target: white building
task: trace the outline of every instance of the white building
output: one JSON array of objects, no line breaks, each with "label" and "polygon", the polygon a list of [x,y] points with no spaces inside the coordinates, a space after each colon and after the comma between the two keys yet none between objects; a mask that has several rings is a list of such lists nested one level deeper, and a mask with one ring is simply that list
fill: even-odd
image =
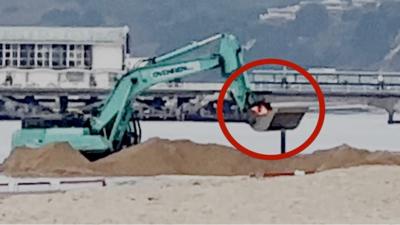
[{"label": "white building", "polygon": [[352,3],[354,7],[371,7],[375,8],[380,6],[381,2],[380,0],[352,0]]},{"label": "white building", "polygon": [[301,8],[299,5],[292,5],[294,6],[290,6],[281,8],[271,8],[267,9],[267,12],[259,15],[259,20],[272,23],[277,23],[291,21],[296,19],[296,15],[297,11]]},{"label": "white building", "polygon": [[122,73],[125,69],[125,61],[129,56],[129,31],[128,27],[17,27],[0,27],[0,85],[19,87],[39,87],[43,88],[50,87],[82,87],[105,88],[110,86],[115,80],[116,76]]},{"label": "white building", "polygon": [[334,13],[340,13],[344,11],[349,9],[349,3],[348,1],[340,0],[324,0],[320,3],[324,5],[329,12]]}]

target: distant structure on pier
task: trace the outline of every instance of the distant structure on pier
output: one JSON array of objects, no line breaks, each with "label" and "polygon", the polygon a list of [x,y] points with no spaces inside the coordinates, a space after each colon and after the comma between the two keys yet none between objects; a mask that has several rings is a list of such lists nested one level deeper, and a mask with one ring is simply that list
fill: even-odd
[{"label": "distant structure on pier", "polygon": [[299,11],[305,6],[313,4],[317,4],[325,8],[330,15],[340,15],[344,12],[352,9],[363,8],[376,8],[380,6],[384,0],[317,0],[319,1],[311,0],[302,0],[295,3],[285,7],[273,7],[269,8],[264,12],[259,15],[259,20],[270,24],[277,25],[295,20]]},{"label": "distant structure on pier", "polygon": [[126,68],[126,62],[129,57],[129,27],[32,27],[8,26],[6,27],[0,27],[0,85],[25,88],[26,87],[38,87],[42,88],[53,87],[61,87],[65,88],[72,87],[91,87],[108,88]]}]

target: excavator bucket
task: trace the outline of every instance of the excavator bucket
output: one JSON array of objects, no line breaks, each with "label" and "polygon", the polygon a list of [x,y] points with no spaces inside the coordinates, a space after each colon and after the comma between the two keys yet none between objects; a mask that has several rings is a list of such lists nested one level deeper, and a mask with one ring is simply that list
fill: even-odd
[{"label": "excavator bucket", "polygon": [[271,107],[270,103],[263,102],[259,102],[251,106],[247,113],[248,122],[253,129],[260,132],[265,131],[283,130],[281,129],[289,130],[297,128],[304,115],[307,111],[309,107],[299,106],[283,106],[275,108]]}]

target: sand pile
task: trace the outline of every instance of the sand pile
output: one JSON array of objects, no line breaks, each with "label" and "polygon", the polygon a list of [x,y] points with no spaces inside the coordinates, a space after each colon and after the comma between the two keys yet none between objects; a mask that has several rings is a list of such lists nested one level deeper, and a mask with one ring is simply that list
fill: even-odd
[{"label": "sand pile", "polygon": [[5,174],[8,174],[14,176],[68,176],[91,175],[95,174],[89,169],[91,163],[79,152],[75,150],[67,143],[56,143],[47,145],[41,149],[19,148],[14,150],[11,154],[5,161],[2,168]]},{"label": "sand pile", "polygon": [[94,162],[92,168],[106,175],[145,175],[168,174],[214,175],[227,175],[242,174],[241,165],[245,164],[246,158],[239,152],[225,146],[213,144],[197,144],[186,140],[172,141],[155,138],[148,141],[140,145],[132,147],[120,152]]},{"label": "sand pile", "polygon": [[353,148],[347,145],[343,145],[327,150],[317,151],[312,154],[298,156],[288,159],[277,161],[264,161],[251,158],[229,147],[215,144],[198,144],[185,140],[173,141],[155,138],[139,145],[131,147],[102,159],[91,163],[66,143],[53,144],[40,149],[16,149],[4,163],[4,173],[13,176],[88,176],[92,175],[107,176],[142,176],[166,174],[203,175],[246,175],[254,173],[274,173],[291,172],[295,170],[316,171],[321,171],[329,169],[373,164],[388,165],[400,165],[400,154],[380,151],[374,152]]}]

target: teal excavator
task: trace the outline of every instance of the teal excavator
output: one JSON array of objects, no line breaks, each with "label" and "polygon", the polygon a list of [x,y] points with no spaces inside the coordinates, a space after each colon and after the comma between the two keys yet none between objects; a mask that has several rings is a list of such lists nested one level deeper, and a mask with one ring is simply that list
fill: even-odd
[{"label": "teal excavator", "polygon": [[[235,36],[228,34],[218,34],[204,40],[195,42],[160,56],[147,59],[144,66],[129,71],[118,80],[109,96],[95,114],[80,123],[76,123],[76,118],[67,117],[60,119],[60,123],[46,122],[46,118],[32,120],[25,118],[22,122],[22,129],[13,134],[12,147],[24,147],[37,148],[53,142],[67,142],[75,149],[88,154],[108,154],[126,147],[140,142],[141,130],[139,121],[136,117],[132,104],[136,97],[156,84],[173,81],[179,79],[205,71],[219,68],[223,77],[227,77],[243,64],[243,51]],[[305,109],[287,112],[272,108],[269,102],[259,101],[251,90],[247,75],[243,74],[233,82],[229,90],[230,96],[243,114],[247,116],[247,121],[255,130],[262,131],[283,129],[292,129],[296,128],[305,112]]]}]

